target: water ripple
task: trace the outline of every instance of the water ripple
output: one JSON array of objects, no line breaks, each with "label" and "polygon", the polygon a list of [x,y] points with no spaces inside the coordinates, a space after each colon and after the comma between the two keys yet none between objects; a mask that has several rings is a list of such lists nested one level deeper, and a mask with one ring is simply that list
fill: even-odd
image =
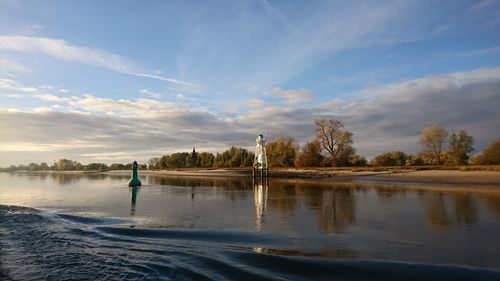
[{"label": "water ripple", "polygon": [[495,270],[447,265],[436,265],[351,259],[340,250],[332,255],[333,259],[314,257],[314,253],[301,253],[289,248],[280,236],[240,232],[169,229],[149,229],[131,228],[119,221],[106,218],[95,218],[65,214],[49,215],[34,209],[0,205],[0,280],[124,280],[326,280],[500,280],[500,272]]}]

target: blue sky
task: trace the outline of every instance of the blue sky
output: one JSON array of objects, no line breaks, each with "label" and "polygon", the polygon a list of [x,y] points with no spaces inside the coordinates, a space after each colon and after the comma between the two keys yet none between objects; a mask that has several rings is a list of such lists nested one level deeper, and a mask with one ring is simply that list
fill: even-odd
[{"label": "blue sky", "polygon": [[252,147],[255,135],[264,130],[271,138],[287,134],[302,144],[313,137],[313,120],[322,117],[343,119],[347,129],[353,131],[357,151],[368,157],[390,150],[419,151],[418,136],[422,128],[437,123],[450,130],[467,129],[476,139],[476,153],[500,136],[499,115],[500,95],[500,1],[479,1],[147,1],[0,1],[0,129],[0,166],[30,162],[52,161],[63,156],[84,162],[125,162],[192,148],[215,152],[232,145]]}]

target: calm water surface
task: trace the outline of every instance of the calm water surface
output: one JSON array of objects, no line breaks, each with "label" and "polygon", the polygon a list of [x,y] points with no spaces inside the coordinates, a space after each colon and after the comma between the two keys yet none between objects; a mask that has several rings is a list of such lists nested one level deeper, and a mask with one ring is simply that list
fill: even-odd
[{"label": "calm water surface", "polygon": [[198,280],[202,279],[277,280],[500,280],[500,186],[470,186],[391,184],[363,182],[339,182],[312,180],[286,180],[272,179],[262,182],[239,178],[192,178],[143,175],[141,179],[145,185],[139,188],[127,188],[128,176],[95,174],[91,175],[0,173],[0,280],[133,279]]}]

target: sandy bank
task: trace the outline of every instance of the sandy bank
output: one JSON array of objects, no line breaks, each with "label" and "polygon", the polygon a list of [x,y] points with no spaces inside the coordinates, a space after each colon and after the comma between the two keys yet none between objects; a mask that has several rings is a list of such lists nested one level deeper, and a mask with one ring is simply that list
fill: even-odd
[{"label": "sandy bank", "polygon": [[424,171],[411,171],[398,173],[382,174],[375,177],[370,177],[370,179],[384,181],[414,182],[429,183],[439,183],[462,184],[497,184],[500,188],[500,172],[496,171],[468,171],[446,170],[428,170]]}]

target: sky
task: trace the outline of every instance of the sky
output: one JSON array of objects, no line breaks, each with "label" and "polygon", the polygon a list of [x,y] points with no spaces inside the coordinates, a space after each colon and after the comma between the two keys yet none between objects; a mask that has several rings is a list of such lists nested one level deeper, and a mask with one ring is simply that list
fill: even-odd
[{"label": "sky", "polygon": [[253,149],[257,134],[265,133],[269,139],[288,135],[302,145],[314,138],[314,119],[331,118],[343,120],[346,130],[352,131],[356,152],[368,158],[388,151],[399,150],[415,154],[423,149],[418,142],[421,129],[437,123],[449,131],[464,129],[475,138],[475,154],[500,137],[500,0],[469,1],[298,1],[10,1],[0,0],[0,166],[45,162],[66,158],[83,162],[126,163],[135,160],[144,162],[152,157],[195,148],[199,151],[218,152],[235,145]]}]

